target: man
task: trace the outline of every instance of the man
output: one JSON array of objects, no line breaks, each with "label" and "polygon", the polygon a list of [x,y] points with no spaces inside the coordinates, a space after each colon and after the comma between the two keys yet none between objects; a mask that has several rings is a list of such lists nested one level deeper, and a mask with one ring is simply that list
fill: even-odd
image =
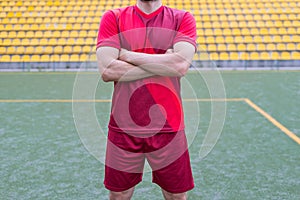
[{"label": "man", "polygon": [[184,127],[182,106],[180,94],[180,79],[187,72],[196,49],[196,31],[195,20],[190,13],[163,6],[161,0],[138,0],[136,5],[108,11],[102,17],[99,30],[97,44],[97,57],[99,69],[103,80],[114,82],[114,87],[107,145],[104,184],[110,192],[110,200],[128,200],[132,197],[135,187],[142,179],[144,163],[146,158],[152,169],[153,181],[161,187],[164,198],[168,200],[175,199],[187,199],[187,191],[191,190],[194,186]]}]

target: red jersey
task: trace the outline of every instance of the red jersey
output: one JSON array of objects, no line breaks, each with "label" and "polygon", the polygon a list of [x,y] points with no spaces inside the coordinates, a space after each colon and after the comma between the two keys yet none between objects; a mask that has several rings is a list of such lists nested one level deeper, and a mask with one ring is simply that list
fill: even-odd
[{"label": "red jersey", "polygon": [[[170,77],[155,76],[128,82],[115,82],[114,89],[109,127],[112,131],[131,133],[140,133],[175,132],[184,129],[184,123],[182,106],[180,94],[180,77]],[[119,49],[124,48],[131,51],[140,52],[151,54],[164,54],[167,49],[171,49],[175,43],[182,41],[188,42],[192,44],[196,47],[196,24],[192,15],[187,12],[162,6],[151,14],[146,14],[140,10],[137,6],[131,6],[127,7],[108,11],[102,17],[98,34],[97,47],[106,46],[114,47]]]}]

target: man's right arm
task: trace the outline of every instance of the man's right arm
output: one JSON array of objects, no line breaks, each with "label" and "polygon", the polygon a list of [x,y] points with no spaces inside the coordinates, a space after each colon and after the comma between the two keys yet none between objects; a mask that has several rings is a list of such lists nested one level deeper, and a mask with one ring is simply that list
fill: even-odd
[{"label": "man's right arm", "polygon": [[119,51],[118,49],[113,47],[104,46],[98,48],[96,54],[97,52],[97,57],[98,67],[101,74],[102,79],[106,82],[113,81],[131,81],[140,79],[148,77],[154,76],[154,74],[150,72],[144,70],[129,63],[119,60],[118,59],[119,55]]}]

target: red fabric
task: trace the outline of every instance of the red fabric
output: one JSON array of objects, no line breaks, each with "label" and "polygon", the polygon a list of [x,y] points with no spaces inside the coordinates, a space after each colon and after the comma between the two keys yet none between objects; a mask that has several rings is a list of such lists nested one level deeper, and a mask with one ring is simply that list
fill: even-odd
[{"label": "red fabric", "polygon": [[[180,78],[176,77],[163,77],[158,76],[129,82],[116,82],[114,90],[109,128],[114,131],[121,132],[143,134],[143,133],[174,132],[184,129],[183,114],[180,93]],[[136,6],[130,6],[125,8],[112,10],[105,13],[102,18],[99,29],[97,44],[97,48],[104,46],[111,46],[119,49],[124,48],[128,50],[152,54],[163,54],[176,43],[180,41],[185,41],[191,43],[196,47],[196,27],[194,18],[190,13],[163,6],[151,14],[145,14]],[[157,112],[151,113],[151,109]]]},{"label": "red fabric", "polygon": [[192,189],[194,186],[186,138],[184,131],[171,134],[167,133],[159,133],[151,137],[145,138],[136,138],[124,133],[109,131],[108,138],[108,144],[106,154],[106,159],[104,185],[109,190],[118,192],[126,190],[141,182],[145,159],[147,159],[152,169],[153,182],[157,184],[165,190],[172,193],[181,193]]}]

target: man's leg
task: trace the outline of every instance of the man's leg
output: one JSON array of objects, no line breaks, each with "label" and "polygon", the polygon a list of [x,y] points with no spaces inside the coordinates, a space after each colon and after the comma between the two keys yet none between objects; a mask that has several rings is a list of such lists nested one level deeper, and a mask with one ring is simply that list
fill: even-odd
[{"label": "man's leg", "polygon": [[166,200],[187,200],[187,194],[186,192],[182,193],[170,193],[162,189],[162,191],[163,195]]},{"label": "man's leg", "polygon": [[109,195],[109,199],[112,200],[130,200],[134,192],[134,187],[133,187],[129,189],[121,192],[116,192],[110,191]]}]

